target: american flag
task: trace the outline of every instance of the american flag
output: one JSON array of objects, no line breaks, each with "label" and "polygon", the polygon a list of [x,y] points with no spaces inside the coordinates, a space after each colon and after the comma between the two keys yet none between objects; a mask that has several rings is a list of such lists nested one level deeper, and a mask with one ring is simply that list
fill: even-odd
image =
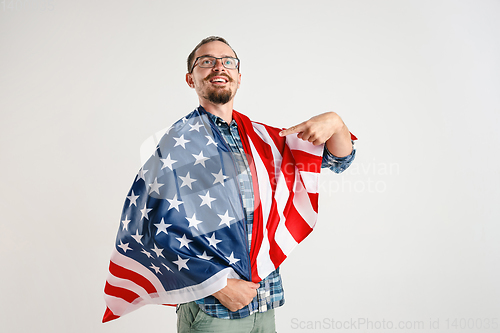
[{"label": "american flag", "polygon": [[243,209],[237,176],[237,171],[228,146],[203,109],[198,108],[172,126],[161,139],[154,153],[139,171],[125,201],[115,245],[110,260],[109,272],[104,291],[107,308],[102,322],[113,320],[147,304],[177,304],[196,300],[212,294],[225,286],[227,278],[237,278],[259,282],[278,267],[292,250],[312,231],[317,219],[319,178],[323,149],[323,145],[315,146],[292,135],[283,138],[278,135],[280,129],[250,121],[246,116],[233,111],[251,170],[255,202],[254,220],[251,249],[249,253]]}]

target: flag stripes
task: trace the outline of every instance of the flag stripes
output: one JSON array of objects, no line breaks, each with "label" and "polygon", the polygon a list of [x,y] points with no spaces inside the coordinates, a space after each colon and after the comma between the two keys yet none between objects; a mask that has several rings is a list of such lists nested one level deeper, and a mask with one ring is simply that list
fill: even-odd
[{"label": "flag stripes", "polygon": [[242,127],[242,142],[249,147],[248,154],[252,156],[256,171],[254,177],[258,179],[254,188],[254,193],[258,193],[260,201],[255,203],[254,224],[260,226],[253,229],[251,254],[252,274],[253,281],[259,281],[277,268],[298,243],[302,241],[312,230],[316,222],[319,179],[323,149],[323,145],[315,146],[292,135],[285,138],[278,135],[279,130],[260,123],[252,122],[246,117],[234,111],[233,116]]}]

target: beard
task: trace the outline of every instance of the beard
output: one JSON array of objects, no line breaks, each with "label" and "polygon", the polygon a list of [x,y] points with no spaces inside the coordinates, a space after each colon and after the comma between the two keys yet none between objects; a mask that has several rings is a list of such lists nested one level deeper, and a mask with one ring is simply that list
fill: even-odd
[{"label": "beard", "polygon": [[231,90],[219,89],[215,88],[217,89],[209,89],[209,90],[206,97],[211,103],[223,105],[229,102],[232,98],[232,94]]},{"label": "beard", "polygon": [[214,104],[219,105],[223,105],[229,102],[235,96],[232,92],[231,88],[215,87],[211,86],[210,81],[213,77],[217,76],[221,76],[227,78],[229,84],[233,82],[233,78],[228,75],[224,73],[212,73],[203,80],[206,86],[206,92],[204,97]]}]

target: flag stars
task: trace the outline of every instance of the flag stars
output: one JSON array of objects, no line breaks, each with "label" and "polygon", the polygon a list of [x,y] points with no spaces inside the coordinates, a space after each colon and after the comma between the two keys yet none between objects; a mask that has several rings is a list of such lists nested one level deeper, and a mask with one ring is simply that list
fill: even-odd
[{"label": "flag stars", "polygon": [[182,181],[182,183],[180,187],[187,186],[191,189],[192,189],[192,183],[196,181],[196,179],[194,179],[190,178],[190,173],[188,172],[185,177],[179,176],[179,177]]},{"label": "flag stars", "polygon": [[134,195],[134,191],[132,189],[131,193],[132,191],[131,195],[127,196],[128,200],[129,198],[130,203],[129,207],[133,205],[135,205],[137,208],[137,204],[136,201],[138,197],[139,199],[139,196]]},{"label": "flag stars", "polygon": [[219,226],[224,224],[230,227],[230,222],[235,219],[234,218],[229,216],[228,214],[228,210],[225,211],[227,212],[223,215],[217,214],[221,220]]},{"label": "flag stars", "polygon": [[184,203],[181,201],[177,200],[177,194],[175,194],[173,198],[174,199],[167,199],[170,205],[168,209],[169,210],[173,208],[175,208],[179,213],[179,205]]},{"label": "flag stars", "polygon": [[198,258],[206,260],[210,260],[214,257],[211,256],[208,256],[205,250],[202,255],[197,255]]},{"label": "flag stars", "polygon": [[125,254],[127,251],[128,250],[132,250],[128,245],[130,244],[128,243],[123,244],[123,243],[120,239],[120,245],[116,245],[121,248],[124,252]]},{"label": "flag stars", "polygon": [[141,240],[143,236],[144,235],[140,235],[138,231],[139,230],[136,230],[136,234],[135,235],[131,235],[139,244],[143,245],[142,241]]},{"label": "flag stars", "polygon": [[160,194],[159,189],[159,188],[165,184],[157,183],[157,178],[155,178],[153,183],[150,184],[150,189],[149,194],[153,193],[151,192],[155,192],[159,195]]},{"label": "flag stars", "polygon": [[194,165],[200,164],[204,166],[202,167],[206,167],[205,165],[205,161],[210,159],[208,157],[204,157],[203,152],[202,150],[198,155],[194,154],[191,155],[197,160],[194,163]]},{"label": "flag stars", "polygon": [[147,170],[143,170],[145,169],[141,168],[138,173],[137,178],[136,176],[136,181],[140,180],[138,179],[143,179],[145,182],[145,174],[149,171]]},{"label": "flag stars", "polygon": [[162,263],[162,265],[168,270],[166,271],[173,272],[171,268],[166,265],[167,264]]},{"label": "flag stars", "polygon": [[152,254],[146,250],[144,249],[142,249],[141,253],[145,254],[148,258],[154,258]]},{"label": "flag stars", "polygon": [[225,257],[229,260],[229,264],[232,265],[238,262],[239,261],[241,260],[234,257],[234,253],[232,251],[231,254],[228,258],[227,256]]},{"label": "flag stars", "polygon": [[215,231],[210,238],[205,236],[205,237],[209,242],[209,246],[213,246],[214,247],[217,249],[217,244],[221,242],[223,240],[217,240],[215,237]]},{"label": "flag stars", "polygon": [[149,220],[148,213],[149,215],[149,212],[153,209],[148,209],[147,207],[147,203],[145,203],[144,208],[140,210],[142,215],[141,218],[141,219],[145,218]]},{"label": "flag stars", "polygon": [[177,162],[177,160],[172,160],[169,153],[166,158],[162,159],[160,159],[163,164],[162,168],[160,169],[162,170],[167,167],[172,171],[173,171],[173,164]]},{"label": "flag stars", "polygon": [[191,141],[192,140],[186,140],[184,137],[184,135],[180,135],[182,136],[178,138],[173,138],[176,142],[174,146],[174,147],[178,146],[182,146],[185,150],[185,144]]},{"label": "flag stars", "polygon": [[198,228],[198,224],[202,223],[204,221],[197,220],[196,217],[195,212],[191,218],[186,217],[186,218],[189,222],[189,226],[187,227],[193,227],[199,230]]},{"label": "flag stars", "polygon": [[180,246],[179,249],[183,249],[181,248],[185,246],[187,249],[191,249],[189,247],[189,243],[193,241],[188,239],[187,240],[185,233],[182,238],[175,238],[180,242]]},{"label": "flag stars", "polygon": [[182,268],[186,268],[184,269],[189,270],[189,269],[187,265],[187,261],[188,263],[189,259],[182,259],[178,254],[178,259],[179,260],[175,261],[172,262],[178,266],[178,270],[179,272]]},{"label": "flag stars", "polygon": [[121,221],[123,224],[122,230],[127,230],[128,232],[128,224],[132,221],[127,218],[127,217],[127,215],[123,221]]},{"label": "flag stars", "polygon": [[213,136],[207,135],[208,136],[204,136],[208,139],[207,145],[206,143],[207,147],[208,145],[212,144],[216,146],[217,146],[217,143],[214,141]]},{"label": "flag stars", "polygon": [[195,131],[199,132],[200,127],[203,127],[203,125],[198,122],[197,123],[193,125],[189,124],[188,125],[192,128],[188,131]]},{"label": "flag stars", "polygon": [[202,200],[200,207],[204,205],[207,205],[210,209],[211,207],[211,202],[216,200],[216,198],[214,198],[210,197],[208,189],[206,195],[199,195],[199,196]]},{"label": "flag stars", "polygon": [[171,226],[171,224],[165,224],[164,219],[163,217],[160,222],[160,223],[153,224],[157,227],[157,230],[156,235],[161,234],[159,233],[163,232],[168,235],[167,228]]},{"label": "flag stars", "polygon": [[222,167],[219,172],[220,173],[214,174],[216,173],[211,173],[215,178],[213,184],[219,183],[223,185],[223,186],[225,185],[224,182],[225,179],[230,178],[224,175],[223,174]]},{"label": "flag stars", "polygon": [[161,256],[161,257],[165,258],[163,254],[162,253],[163,249],[162,248],[158,248],[156,244],[154,244],[154,248],[150,250],[154,252],[155,252],[158,258]]},{"label": "flag stars", "polygon": [[154,270],[156,274],[161,274],[162,276],[162,274],[159,267],[156,267],[152,262],[151,266],[148,267]]}]

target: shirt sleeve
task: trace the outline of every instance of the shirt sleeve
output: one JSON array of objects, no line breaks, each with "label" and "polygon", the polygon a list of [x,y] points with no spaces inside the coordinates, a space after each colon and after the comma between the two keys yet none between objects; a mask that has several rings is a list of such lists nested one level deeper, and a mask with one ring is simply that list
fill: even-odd
[{"label": "shirt sleeve", "polygon": [[337,157],[330,153],[325,144],[324,147],[323,158],[321,168],[328,168],[337,174],[341,173],[349,167],[354,160],[356,151],[354,142],[351,139],[352,145],[352,150],[351,154],[344,157]]}]

